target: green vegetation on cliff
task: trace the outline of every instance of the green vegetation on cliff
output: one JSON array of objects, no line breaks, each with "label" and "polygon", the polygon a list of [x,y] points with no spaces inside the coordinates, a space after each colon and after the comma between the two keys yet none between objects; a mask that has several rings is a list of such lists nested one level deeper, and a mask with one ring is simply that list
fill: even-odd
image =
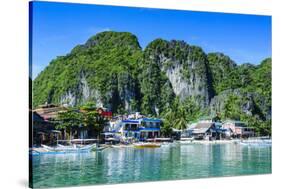
[{"label": "green vegetation on cliff", "polygon": [[221,53],[212,53],[206,54],[200,47],[192,46],[183,41],[157,39],[153,41],[142,51],[136,36],[127,32],[110,32],[100,33],[90,38],[85,44],[76,46],[69,54],[55,58],[38,76],[33,82],[33,108],[46,102],[57,104],[67,104],[71,106],[79,106],[93,101],[97,106],[103,106],[109,108],[115,113],[125,113],[140,111],[144,114],[154,116],[162,116],[165,121],[165,127],[168,131],[171,126],[180,129],[185,127],[187,123],[197,119],[201,116],[213,115],[215,111],[220,111],[225,119],[236,119],[245,121],[251,124],[255,123],[256,131],[262,134],[270,133],[271,115],[271,58],[265,59],[260,65],[245,64],[237,65],[227,56]]},{"label": "green vegetation on cliff", "polygon": [[125,107],[124,100],[129,97],[137,101],[139,91],[137,77],[139,72],[138,69],[138,63],[142,55],[140,47],[136,37],[130,33],[106,32],[98,34],[87,41],[85,45],[80,45],[74,48],[71,53],[63,57],[59,57],[51,62],[49,66],[34,80],[33,91],[33,106],[37,106],[46,102],[51,103],[67,103],[72,105],[76,105],[90,101],[101,101],[105,104],[111,103],[114,110],[116,110],[120,106]]}]

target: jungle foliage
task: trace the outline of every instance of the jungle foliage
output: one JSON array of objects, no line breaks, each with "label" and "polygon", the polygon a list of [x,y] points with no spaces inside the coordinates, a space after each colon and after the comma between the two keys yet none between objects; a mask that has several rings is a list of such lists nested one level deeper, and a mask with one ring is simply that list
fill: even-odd
[{"label": "jungle foliage", "polygon": [[[214,96],[221,95],[224,91],[238,89],[242,91],[243,95],[229,95],[224,101],[225,107],[221,113],[225,119],[235,119],[242,120],[255,127],[257,132],[261,134],[271,134],[271,58],[266,59],[256,66],[248,63],[238,65],[227,56],[221,53],[211,53],[207,54],[199,47],[190,45],[182,41],[174,40],[168,41],[161,39],[157,39],[148,44],[146,48],[142,50],[136,36],[127,32],[116,32],[110,31],[100,33],[90,38],[85,44],[76,46],[69,54],[55,58],[33,81],[33,108],[46,102],[55,104],[70,103],[75,108],[93,101],[97,106],[100,100],[116,114],[124,114],[137,111],[149,116],[161,117],[165,120],[163,130],[164,134],[172,128],[183,129],[191,122],[202,116],[209,116],[209,111],[198,104],[199,99],[203,96],[194,97],[188,96],[184,99],[178,98],[169,79],[166,74],[167,70],[173,71],[175,65],[182,65],[180,78],[189,82],[195,76],[205,75],[198,78],[206,78],[205,82],[208,87],[210,101]],[[67,129],[81,121],[81,113],[72,110],[60,115],[59,119],[65,121],[57,127]],[[82,116],[83,125],[99,129],[99,121],[96,112],[88,110]],[[250,99],[251,103],[251,112],[246,113],[243,109]],[[88,117],[95,117],[94,121]]]}]

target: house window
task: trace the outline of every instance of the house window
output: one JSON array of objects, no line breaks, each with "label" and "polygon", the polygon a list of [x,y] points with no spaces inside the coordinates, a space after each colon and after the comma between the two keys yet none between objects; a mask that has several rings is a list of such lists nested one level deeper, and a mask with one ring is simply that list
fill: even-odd
[{"label": "house window", "polygon": [[148,128],[150,127],[150,122],[145,122],[145,127]]},{"label": "house window", "polygon": [[131,130],[133,131],[137,130],[137,124],[131,124]]},{"label": "house window", "polygon": [[130,128],[130,124],[125,124],[125,130],[129,130]]}]

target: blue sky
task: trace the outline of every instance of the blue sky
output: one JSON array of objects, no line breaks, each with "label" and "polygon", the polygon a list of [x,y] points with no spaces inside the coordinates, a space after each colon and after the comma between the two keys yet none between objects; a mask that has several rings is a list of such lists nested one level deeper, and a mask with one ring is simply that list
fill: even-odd
[{"label": "blue sky", "polygon": [[148,43],[157,38],[162,38],[168,40],[174,39],[183,40],[192,45],[201,46],[206,53],[213,52],[222,52],[229,56],[238,64],[249,62],[255,64],[259,64],[265,57],[271,57],[271,17],[267,16],[248,15],[185,11],[139,8],[120,7],[112,6],[104,6],[80,4],[45,2],[35,2],[33,5],[33,14],[32,43],[33,47],[32,66],[32,78],[35,78],[49,63],[54,58],[67,54],[75,45],[85,43],[87,39],[99,32],[110,30],[115,31],[125,31],[133,33],[137,36],[143,49]]}]

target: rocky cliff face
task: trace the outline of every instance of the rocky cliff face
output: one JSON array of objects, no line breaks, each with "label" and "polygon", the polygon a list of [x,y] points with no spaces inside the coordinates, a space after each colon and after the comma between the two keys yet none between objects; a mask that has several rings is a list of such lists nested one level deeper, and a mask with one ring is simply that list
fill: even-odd
[{"label": "rocky cliff face", "polygon": [[189,45],[183,41],[166,41],[161,39],[157,39],[149,44],[144,51],[144,55],[146,64],[156,64],[159,68],[159,72],[161,72],[166,76],[167,80],[166,82],[170,83],[174,93],[177,96],[182,100],[186,99],[188,97],[193,97],[202,107],[206,107],[209,103],[209,101],[212,96],[212,87],[208,81],[208,75],[207,58],[205,54],[201,48]]},{"label": "rocky cliff face", "polygon": [[[209,106],[210,115],[214,115],[218,112],[220,112],[224,113],[227,111],[237,111],[237,113],[243,114],[249,116],[255,116],[259,118],[257,119],[266,120],[271,119],[271,109],[266,102],[266,98],[259,94],[255,92],[248,92],[244,91],[241,89],[230,89],[222,92],[218,95],[213,98],[212,99]],[[227,110],[228,108],[232,108],[231,110]]]},{"label": "rocky cliff face", "polygon": [[271,119],[271,59],[265,59],[261,64],[256,66],[249,64],[243,64],[238,66],[226,56],[221,54],[215,53],[208,55],[209,63],[212,67],[211,70],[214,80],[213,84],[217,95],[213,97],[210,103],[210,112],[212,116],[217,112],[225,112],[227,108],[227,104],[231,104],[232,112],[235,107],[237,112],[241,112],[246,115],[255,116],[262,120],[266,120]]},{"label": "rocky cliff face", "polygon": [[90,88],[90,87],[84,73],[82,73],[79,77],[77,84],[77,90],[74,88],[71,89],[62,94],[60,99],[59,102],[61,104],[69,106],[75,106],[79,104],[83,104],[88,102],[92,100],[95,101],[97,106],[104,106],[103,101],[102,103],[101,98],[99,92],[93,88]]},{"label": "rocky cliff face", "polygon": [[78,45],[67,55],[53,60],[47,68],[34,80],[33,101],[33,107],[46,102],[60,104],[66,104],[70,106],[75,106],[86,103],[93,100],[97,106],[107,107],[117,112],[117,109],[131,111],[136,110],[140,99],[137,75],[137,63],[141,56],[141,50],[136,37],[130,33],[122,32],[104,32],[92,37],[83,45]]}]

